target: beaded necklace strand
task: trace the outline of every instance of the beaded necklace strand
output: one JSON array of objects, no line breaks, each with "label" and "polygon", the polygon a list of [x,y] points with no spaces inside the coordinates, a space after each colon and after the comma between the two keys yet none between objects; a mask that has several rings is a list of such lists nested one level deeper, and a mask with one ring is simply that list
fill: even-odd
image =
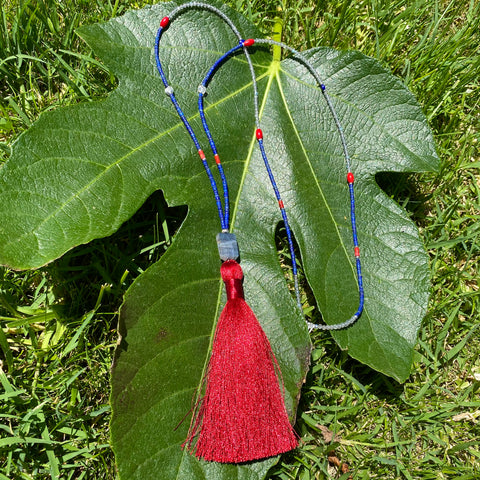
[{"label": "beaded necklace strand", "polygon": [[[222,206],[216,183],[207,161],[203,150],[191,126],[176,99],[173,88],[169,84],[161,64],[159,56],[159,45],[161,38],[163,32],[174,19],[182,12],[189,9],[202,9],[210,11],[219,16],[230,28],[240,42],[243,42],[241,34],[230,19],[225,14],[215,7],[211,5],[199,2],[190,2],[177,7],[167,16],[162,19],[160,23],[160,27],[157,32],[154,51],[156,60],[157,69],[165,87],[165,92],[170,98],[180,118],[184,124],[196,148],[208,176],[214,195],[221,224],[222,232],[226,233],[230,231],[229,218],[229,194],[228,185],[220,158],[210,134],[209,139],[222,183],[224,198],[224,206]],[[246,46],[242,44],[245,57],[249,66],[252,77],[255,78],[254,68]],[[258,94],[255,83],[254,90],[254,99],[256,120],[258,123]],[[218,68],[217,64],[211,68]]]},{"label": "beaded necklace strand", "polygon": [[350,203],[350,217],[357,275],[357,282],[359,293],[359,303],[357,311],[347,320],[341,323],[332,325],[315,324],[307,322],[309,329],[334,330],[344,329],[356,322],[363,312],[364,304],[364,291],[360,255],[360,250],[358,241],[355,209],[354,180],[354,175],[351,168],[351,159],[349,155],[343,128],[335,109],[327,92],[326,87],[312,64],[299,52],[291,47],[284,43],[268,39],[257,39],[254,43],[275,45],[287,50],[293,54],[293,58],[297,60],[306,67],[309,72],[314,78],[322,93],[336,126],[341,141],[347,173],[346,178],[349,189]]},{"label": "beaded necklace strand", "polygon": [[[255,44],[266,44],[280,47],[293,54],[293,58],[303,64],[314,78],[322,93],[339,133],[346,165],[350,199],[350,215],[357,274],[357,281],[359,292],[359,305],[355,314],[342,323],[331,325],[317,324],[306,322],[310,331],[314,329],[329,330],[337,330],[345,328],[355,323],[362,313],[364,305],[364,292],[356,224],[354,186],[354,176],[351,170],[351,162],[343,129],[338,116],[323,83],[316,70],[306,58],[296,50],[282,42],[266,39],[250,39],[244,40],[230,19],[221,11],[210,5],[198,2],[192,2],[180,6],[173,10],[168,17],[164,17],[160,24],[155,43],[155,52],[157,67],[165,87],[165,92],[170,98],[196,147],[208,176],[216,202],[223,233],[229,232],[230,228],[229,219],[229,196],[228,185],[222,164],[205,116],[203,100],[206,93],[208,84],[221,66],[238,51],[243,50],[251,73],[254,96],[254,110],[257,142],[284,221],[292,264],[292,269],[296,298],[299,309],[303,313],[299,289],[297,264],[292,235],[284,203],[282,199],[266,154],[263,138],[263,132],[260,126],[258,100],[258,91],[256,79],[248,48]],[[163,30],[170,24],[172,20],[183,11],[192,8],[206,9],[216,14],[227,23],[240,42],[220,57],[209,70],[198,88],[198,107],[203,127],[213,153],[221,179],[224,197],[224,205],[222,206],[216,183],[201,146],[193,130],[185,116],[175,97],[173,89],[168,83],[159,58],[159,44]]]}]

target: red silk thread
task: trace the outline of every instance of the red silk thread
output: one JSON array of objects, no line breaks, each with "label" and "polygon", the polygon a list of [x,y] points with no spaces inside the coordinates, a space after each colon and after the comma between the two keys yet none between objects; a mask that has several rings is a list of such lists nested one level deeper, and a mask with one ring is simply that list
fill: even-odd
[{"label": "red silk thread", "polygon": [[202,382],[205,387],[205,393],[196,406],[187,438],[183,446],[195,453],[197,457],[210,461],[225,463],[240,463],[270,457],[294,449],[299,441],[289,421],[283,398],[283,385],[279,366],[268,339],[253,312],[244,299],[242,281],[244,272],[235,260],[228,260],[221,265],[221,274],[227,290],[227,301],[218,322],[206,375]]}]

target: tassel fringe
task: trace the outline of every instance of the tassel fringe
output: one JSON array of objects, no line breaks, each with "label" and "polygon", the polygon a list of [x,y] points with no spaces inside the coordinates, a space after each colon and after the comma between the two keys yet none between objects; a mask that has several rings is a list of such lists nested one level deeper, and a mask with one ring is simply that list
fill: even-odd
[{"label": "tassel fringe", "polygon": [[183,446],[205,460],[226,463],[241,463],[277,455],[293,449],[297,446],[297,438],[288,418],[280,385],[281,377],[279,366],[268,340],[252,310],[244,300],[242,283],[243,273],[239,264],[232,259],[222,263],[221,272],[227,291],[227,302],[220,316],[216,330],[209,365],[203,382],[205,386],[205,394],[196,406],[187,438]]}]

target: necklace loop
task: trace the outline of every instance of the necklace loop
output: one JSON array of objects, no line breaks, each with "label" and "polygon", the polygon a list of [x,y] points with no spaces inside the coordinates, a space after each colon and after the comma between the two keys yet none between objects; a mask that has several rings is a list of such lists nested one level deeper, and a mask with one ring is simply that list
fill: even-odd
[{"label": "necklace loop", "polygon": [[[290,52],[296,60],[303,64],[315,80],[325,100],[338,131],[343,151],[347,172],[346,178],[349,190],[350,202],[350,216],[359,294],[359,305],[355,314],[346,321],[338,324],[330,325],[307,323],[308,329],[335,330],[346,328],[356,322],[363,312],[364,306],[364,293],[362,273],[356,223],[354,185],[354,176],[351,170],[351,162],[344,133],[343,127],[323,83],[314,67],[301,53],[284,43],[268,39],[243,39],[235,26],[227,16],[217,8],[210,5],[198,2],[190,2],[175,8],[170,15],[165,17],[161,20],[155,43],[155,54],[158,71],[165,86],[165,92],[169,96],[188,132],[196,148],[208,176],[216,202],[222,229],[222,233],[217,235],[217,241],[221,260],[238,259],[238,247],[236,240],[228,239],[220,235],[234,235],[228,233],[230,229],[228,184],[218,152],[206,119],[203,100],[207,92],[207,87],[216,72],[237,51],[242,50],[248,63],[252,79],[256,130],[255,135],[285,226],[291,258],[297,304],[303,315],[298,278],[298,272],[293,237],[284,203],[281,196],[265,150],[263,132],[260,126],[258,100],[258,92],[255,71],[247,48],[257,44],[266,44],[283,48]],[[204,9],[214,13],[224,20],[237,37],[238,43],[219,58],[214,63],[198,87],[198,108],[203,128],[207,136],[221,178],[224,197],[223,207],[215,180],[196,136],[175,97],[173,89],[168,83],[159,58],[159,43],[164,29],[171,25],[172,20],[182,12],[194,8]]]}]

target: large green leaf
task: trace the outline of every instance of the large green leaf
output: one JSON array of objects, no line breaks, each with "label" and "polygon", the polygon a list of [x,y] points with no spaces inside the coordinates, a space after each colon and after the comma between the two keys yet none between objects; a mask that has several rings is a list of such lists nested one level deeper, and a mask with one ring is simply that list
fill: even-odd
[{"label": "large green leaf", "polygon": [[[151,193],[162,188],[169,205],[188,205],[188,215],[166,255],[136,280],[126,295],[120,322],[121,340],[112,377],[112,437],[120,474],[123,479],[262,479],[274,459],[238,466],[201,463],[180,449],[189,421],[174,429],[188,411],[206,361],[211,334],[223,302],[215,237],[219,227],[208,179],[156,73],[152,46],[159,19],[174,7],[164,3],[82,30],[81,35],[119,78],[119,87],[104,101],[70,107],[45,114],[16,144],[11,158],[0,171],[0,260],[15,268],[33,268],[46,264],[75,246],[112,233],[137,210]],[[416,336],[427,305],[429,279],[426,256],[417,231],[405,212],[381,191],[374,180],[377,172],[433,170],[438,161],[426,119],[411,94],[375,61],[360,54],[321,48],[305,52],[324,80],[344,127],[356,177],[358,230],[363,260],[366,306],[363,316],[352,328],[334,333],[335,339],[351,356],[401,381],[408,377]],[[337,323],[349,317],[356,309],[358,299],[349,220],[349,202],[340,140],[321,94],[302,66],[292,60],[275,61],[261,48],[252,54],[260,89],[261,121],[267,150],[301,252],[305,273],[326,323]],[[233,228],[239,238],[247,299],[262,323],[282,367],[287,405],[293,419],[310,349],[307,331],[287,288],[278,262],[273,238],[280,216],[254,138],[251,79],[244,59],[240,55],[227,63],[213,80],[207,99],[207,115],[223,159],[232,194]],[[184,13],[165,33],[160,54],[177,95],[197,132],[202,130],[196,111],[196,87],[212,63],[236,41],[226,26],[211,13],[197,10]],[[246,38],[259,34],[244,18],[224,7]]]}]

